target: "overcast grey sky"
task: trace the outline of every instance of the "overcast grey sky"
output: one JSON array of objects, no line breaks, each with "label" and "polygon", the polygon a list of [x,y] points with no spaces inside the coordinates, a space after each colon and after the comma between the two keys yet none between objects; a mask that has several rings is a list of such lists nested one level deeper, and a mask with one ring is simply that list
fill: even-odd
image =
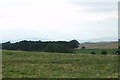
[{"label": "overcast grey sky", "polygon": [[67,40],[76,39],[83,40],[100,38],[111,37],[118,37],[118,6],[118,0],[92,0],[0,0],[0,22],[1,36],[0,40],[12,40],[36,38],[42,40],[40,39],[57,40]]}]

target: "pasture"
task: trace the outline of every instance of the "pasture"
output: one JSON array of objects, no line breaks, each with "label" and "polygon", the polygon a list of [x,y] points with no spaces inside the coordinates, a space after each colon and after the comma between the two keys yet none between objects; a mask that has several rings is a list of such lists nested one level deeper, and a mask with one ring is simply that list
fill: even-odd
[{"label": "pasture", "polygon": [[80,49],[83,44],[86,48],[87,49],[113,49],[118,48],[118,44],[119,46],[118,42],[98,42],[96,43],[85,43],[81,44],[81,46],[79,47]]},{"label": "pasture", "polygon": [[[107,49],[108,53],[107,55],[99,55],[100,51],[102,50],[92,49],[93,50],[87,49],[89,50],[77,50],[73,52],[75,53],[57,53],[39,52],[33,52],[21,51],[3,50],[2,53],[2,77],[5,78],[117,78],[118,76],[118,56],[112,55],[112,52],[116,51],[114,49],[108,50]],[[91,51],[96,51],[94,52],[99,53],[95,55],[90,54]]]}]

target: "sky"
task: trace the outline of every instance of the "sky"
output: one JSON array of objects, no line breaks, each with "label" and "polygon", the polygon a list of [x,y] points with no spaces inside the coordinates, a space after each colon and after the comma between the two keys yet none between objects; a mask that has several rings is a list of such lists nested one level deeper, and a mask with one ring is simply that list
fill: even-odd
[{"label": "sky", "polygon": [[71,39],[83,40],[96,39],[103,38],[103,39],[108,37],[111,38],[117,38],[118,36],[118,0],[92,0],[0,0],[0,30],[1,34],[0,41],[11,41],[29,39],[37,40],[35,39],[44,40],[73,40]]}]

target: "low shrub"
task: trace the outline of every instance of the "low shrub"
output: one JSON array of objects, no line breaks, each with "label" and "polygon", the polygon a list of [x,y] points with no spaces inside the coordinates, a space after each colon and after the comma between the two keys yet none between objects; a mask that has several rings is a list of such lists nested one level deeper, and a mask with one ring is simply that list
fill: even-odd
[{"label": "low shrub", "polygon": [[106,52],[108,51],[103,50],[102,52],[101,50],[101,54],[103,54],[103,55],[108,53]]},{"label": "low shrub", "polygon": [[120,55],[120,50],[118,50],[113,53],[115,55]]},{"label": "low shrub", "polygon": [[95,52],[91,52],[91,54],[97,54]]},{"label": "low shrub", "polygon": [[85,46],[82,46],[81,49],[85,49]]}]

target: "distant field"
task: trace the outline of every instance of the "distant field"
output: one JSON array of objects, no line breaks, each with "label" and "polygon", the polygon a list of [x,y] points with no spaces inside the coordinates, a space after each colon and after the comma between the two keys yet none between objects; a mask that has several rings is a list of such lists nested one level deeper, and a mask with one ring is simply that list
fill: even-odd
[{"label": "distant field", "polygon": [[118,48],[118,42],[101,42],[97,43],[93,43],[83,44],[78,48],[81,48],[81,46],[85,46],[87,50],[88,49],[114,49]]},{"label": "distant field", "polygon": [[[79,50],[74,53],[54,53],[36,52],[18,51],[11,51],[5,50],[2,52],[3,62],[3,67],[2,65],[3,73],[2,71],[3,78],[117,78],[118,76],[118,56],[112,55],[111,54],[105,55],[101,55],[97,54],[95,55],[89,54],[90,50],[84,51],[86,50],[79,51]],[[113,51],[115,50],[110,50]],[[97,51],[96,49],[95,51]],[[99,53],[99,50],[98,51]]]},{"label": "distant field", "polygon": [[91,52],[95,52],[95,53],[100,55],[102,53],[100,52],[104,50],[107,51],[108,54],[111,54],[116,53],[114,52],[118,50],[116,49],[78,49],[74,51],[74,53],[79,54],[90,54]]}]

